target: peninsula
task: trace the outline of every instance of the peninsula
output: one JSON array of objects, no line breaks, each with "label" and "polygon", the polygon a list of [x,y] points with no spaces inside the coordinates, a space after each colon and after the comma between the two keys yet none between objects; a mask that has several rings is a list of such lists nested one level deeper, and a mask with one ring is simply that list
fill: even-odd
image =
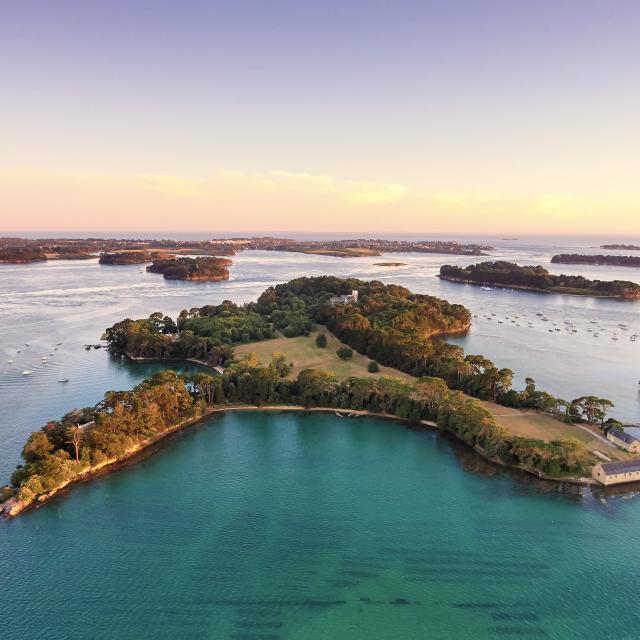
[{"label": "peninsula", "polygon": [[199,282],[227,280],[229,277],[228,267],[233,263],[230,259],[211,257],[200,257],[196,258],[182,257],[176,258],[154,259],[151,265],[147,266],[147,271],[154,273],[158,273],[163,274],[164,278],[170,280],[201,281]]},{"label": "peninsula", "polygon": [[[448,432],[491,461],[559,481],[586,482],[596,459],[592,449],[604,450],[612,460],[626,457],[596,438],[589,429],[569,423],[603,424],[610,402],[590,395],[567,402],[536,389],[534,381],[529,379],[523,392],[511,388],[513,373],[480,356],[465,356],[461,348],[433,338],[470,327],[469,310],[436,297],[414,294],[401,286],[325,276],[299,279],[267,289],[254,304],[236,305],[230,301],[182,311],[176,320],[159,312],[138,320],[124,319],[106,330],[110,353],[136,360],[194,361],[216,371],[179,375],[169,369],[150,377],[129,391],[110,392],[94,407],[72,411],[31,434],[23,449],[24,464],[13,473],[10,485],[2,489],[3,511],[10,516],[55,496],[63,487],[115,467],[149,445],[215,411],[248,408],[345,411],[395,418]],[[357,352],[348,363],[339,356],[347,345]],[[506,417],[498,405],[511,407]],[[319,358],[320,368],[307,366]],[[372,375],[382,367],[383,376]]]},{"label": "peninsula", "polygon": [[616,298],[624,300],[633,300],[640,299],[640,285],[629,281],[610,281],[590,280],[581,276],[567,275],[553,275],[541,266],[520,266],[512,262],[497,261],[493,262],[484,262],[462,268],[455,265],[442,265],[439,276],[442,280],[477,285],[487,285],[547,293]]},{"label": "peninsula", "polygon": [[570,264],[579,264],[605,266],[613,266],[640,267],[640,256],[599,255],[567,254],[560,254],[552,256],[551,263]]}]

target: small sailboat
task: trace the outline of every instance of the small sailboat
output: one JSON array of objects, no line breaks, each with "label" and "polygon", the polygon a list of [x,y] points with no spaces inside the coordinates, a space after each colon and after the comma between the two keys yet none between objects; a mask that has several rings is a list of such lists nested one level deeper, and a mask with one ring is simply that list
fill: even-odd
[{"label": "small sailboat", "polygon": [[32,371],[30,370],[24,370],[22,373],[23,376],[27,376],[32,374]]}]

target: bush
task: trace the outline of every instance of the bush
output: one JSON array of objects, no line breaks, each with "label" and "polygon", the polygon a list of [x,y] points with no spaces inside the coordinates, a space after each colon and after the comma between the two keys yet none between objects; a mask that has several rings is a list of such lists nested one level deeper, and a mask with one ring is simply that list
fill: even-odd
[{"label": "bush", "polygon": [[12,488],[8,486],[3,486],[5,487],[0,488],[0,503],[4,502],[14,496],[15,492]]},{"label": "bush", "polygon": [[378,373],[379,371],[379,366],[377,362],[376,361],[372,361],[368,363],[367,369],[369,373]]},{"label": "bush", "polygon": [[321,348],[325,348],[327,345],[327,339],[326,334],[322,333],[321,332],[316,338],[315,342],[317,347]]},{"label": "bush", "polygon": [[336,352],[339,358],[344,359],[348,359],[353,357],[353,350],[347,347],[340,347]]}]

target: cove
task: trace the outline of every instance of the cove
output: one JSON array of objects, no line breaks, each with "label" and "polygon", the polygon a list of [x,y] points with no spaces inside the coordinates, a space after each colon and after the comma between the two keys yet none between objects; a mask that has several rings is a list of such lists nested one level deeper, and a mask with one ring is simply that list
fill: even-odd
[{"label": "cove", "polygon": [[[7,638],[224,638],[243,639],[390,638],[632,638],[640,625],[640,576],[631,549],[638,544],[640,519],[633,496],[599,495],[581,487],[568,494],[488,465],[437,432],[409,429],[377,418],[339,419],[329,414],[303,414],[250,411],[212,416],[137,464],[79,486],[61,498],[0,526],[0,568],[3,578],[0,596]],[[615,596],[622,588],[628,595],[623,605]]]}]

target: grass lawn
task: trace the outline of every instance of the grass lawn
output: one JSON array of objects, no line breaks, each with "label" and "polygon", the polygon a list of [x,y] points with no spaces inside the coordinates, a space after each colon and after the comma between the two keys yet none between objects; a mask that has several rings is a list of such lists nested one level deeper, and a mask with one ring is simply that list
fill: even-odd
[{"label": "grass lawn", "polygon": [[313,368],[320,368],[333,371],[340,380],[353,376],[378,376],[383,375],[396,377],[409,381],[415,381],[413,377],[398,370],[380,365],[380,371],[375,374],[368,373],[367,369],[370,359],[355,352],[351,359],[343,360],[336,355],[336,350],[340,347],[345,345],[326,330],[327,346],[323,348],[316,347],[315,337],[324,330],[320,329],[312,332],[309,336],[290,338],[283,337],[243,345],[235,347],[236,357],[241,357],[245,354],[252,352],[257,355],[262,364],[268,364],[273,352],[282,352],[294,366],[289,377],[294,379],[302,369]]},{"label": "grass lawn", "polygon": [[[241,357],[245,354],[252,352],[257,355],[262,364],[268,364],[273,352],[282,352],[294,366],[289,376],[294,379],[303,368],[320,368],[333,371],[340,380],[353,376],[390,376],[411,382],[416,381],[414,377],[389,367],[380,366],[380,373],[372,374],[366,370],[370,359],[354,351],[353,359],[341,360],[335,353],[338,348],[345,345],[323,327],[319,327],[307,337],[279,338],[246,344],[235,347],[236,356]],[[491,412],[497,423],[512,433],[526,437],[536,438],[546,441],[569,437],[578,440],[590,451],[599,450],[613,460],[629,458],[628,454],[612,445],[601,441],[591,433],[579,426],[567,424],[550,416],[532,411],[506,407],[487,401],[480,401],[483,406]],[[327,335],[327,348],[318,348],[315,344],[315,338],[321,331]]]},{"label": "grass lawn", "polygon": [[482,401],[480,402],[492,413],[497,423],[511,432],[522,436],[547,440],[551,440],[570,437],[579,441],[591,451],[598,450],[613,459],[626,459],[628,456],[626,452],[600,440],[591,433],[579,426],[567,424],[550,416],[533,411],[516,409],[502,406],[492,402]]}]

